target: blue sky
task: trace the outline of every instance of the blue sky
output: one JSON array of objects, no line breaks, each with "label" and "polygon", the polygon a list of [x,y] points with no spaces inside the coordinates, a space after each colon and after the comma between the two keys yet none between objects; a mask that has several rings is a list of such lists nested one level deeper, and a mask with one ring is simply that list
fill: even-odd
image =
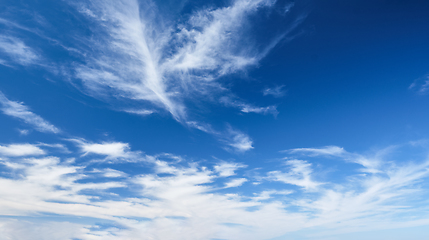
[{"label": "blue sky", "polygon": [[135,0],[7,1],[0,2],[0,239],[256,239],[381,239],[427,239],[429,219],[429,132],[427,107],[429,103],[429,3],[425,1],[345,1],[335,0],[319,1],[241,0],[219,1],[141,1]]}]

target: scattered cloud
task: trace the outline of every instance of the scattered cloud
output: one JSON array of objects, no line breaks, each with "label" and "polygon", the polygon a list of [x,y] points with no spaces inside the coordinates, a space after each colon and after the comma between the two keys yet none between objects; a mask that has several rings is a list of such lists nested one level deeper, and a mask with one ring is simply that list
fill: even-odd
[{"label": "scattered cloud", "polygon": [[209,124],[200,123],[195,121],[190,121],[186,122],[187,126],[188,126],[213,135],[218,138],[218,140],[226,145],[225,150],[231,150],[239,152],[245,152],[249,150],[253,149],[253,142],[250,137],[246,134],[240,131],[235,129],[228,125],[226,131],[222,132],[214,130]]},{"label": "scattered cloud", "polygon": [[284,89],[285,86],[283,85],[279,86],[277,86],[273,88],[267,88],[263,90],[263,95],[266,96],[270,95],[277,98],[283,97],[286,93]]},{"label": "scattered cloud", "polygon": [[19,134],[24,136],[29,134],[31,132],[27,129],[18,129]]},{"label": "scattered cloud", "polygon": [[57,143],[52,144],[44,143],[38,143],[37,146],[41,146],[45,147],[52,148],[60,150],[60,152],[66,153],[70,153],[69,149],[63,144]]},{"label": "scattered cloud", "polygon": [[250,137],[246,134],[234,129],[230,128],[229,128],[227,134],[223,140],[224,141],[226,142],[228,146],[232,148],[234,150],[240,152],[244,152],[253,149],[253,142]]},{"label": "scattered cloud", "polygon": [[149,115],[155,112],[152,110],[140,109],[142,110],[135,110],[129,109],[131,110],[124,110],[125,112],[138,115],[144,116]]},{"label": "scattered cloud", "polygon": [[35,145],[29,144],[11,144],[9,145],[3,145],[5,146],[0,145],[0,155],[13,157],[26,156],[30,156],[45,155],[46,153],[44,150]]},{"label": "scattered cloud", "polygon": [[27,66],[40,63],[40,55],[33,49],[25,44],[24,42],[17,38],[9,36],[4,35],[0,35],[0,51],[8,56],[9,61],[2,59],[1,63],[6,64],[11,61],[11,62],[21,64],[19,65]]},{"label": "scattered cloud", "polygon": [[30,111],[30,109],[22,103],[9,100],[1,91],[0,94],[0,110],[5,114],[19,119],[32,126],[36,130],[42,132],[55,133],[59,133],[60,131],[59,129],[38,115]]},{"label": "scattered cloud", "polygon": [[424,95],[428,93],[429,93],[429,74],[415,80],[409,87],[410,90],[414,90],[415,91],[419,94]]},{"label": "scattered cloud", "polygon": [[[265,186],[263,191],[253,190],[254,194],[249,196],[239,192],[231,193],[233,189],[250,180],[235,172],[239,168],[246,167],[240,164],[221,162],[212,168],[194,163],[183,164],[180,157],[169,154],[164,156],[178,161],[162,160],[156,156],[147,156],[144,173],[134,170],[141,167],[139,163],[113,163],[107,168],[93,168],[94,162],[70,161],[46,154],[42,155],[5,157],[0,160],[3,167],[0,176],[0,190],[2,194],[0,201],[0,214],[9,217],[0,219],[0,228],[4,239],[26,237],[24,233],[32,233],[32,239],[42,238],[46,235],[85,239],[241,239],[269,239],[304,229],[320,229],[312,234],[316,236],[326,234],[323,229],[329,229],[330,234],[352,231],[402,226],[417,226],[426,224],[429,220],[425,214],[428,187],[421,183],[429,176],[429,164],[425,158],[419,162],[402,161],[398,162],[384,161],[385,166],[380,173],[364,173],[354,167],[354,172],[343,179],[338,179],[322,184],[313,180],[312,162],[302,160],[287,160],[285,170],[267,171],[262,181]],[[83,157],[80,152],[71,154],[79,158],[95,155],[109,155],[117,157],[131,151],[126,143],[87,143],[80,148],[89,154]],[[269,191],[272,181],[288,183]],[[216,187],[222,182],[227,189]],[[107,145],[116,150],[106,150]],[[289,185],[299,186],[298,190]],[[46,220],[33,220],[42,217]],[[351,163],[345,158],[344,163]],[[103,181],[98,181],[101,174]],[[261,189],[259,184],[254,189]]]},{"label": "scattered cloud", "polygon": [[262,192],[257,194],[255,193],[256,196],[252,197],[251,198],[256,201],[260,201],[272,199],[273,198],[272,195],[288,195],[294,193],[294,191],[290,190],[285,190],[281,191],[275,190],[265,190],[267,191],[262,191]]},{"label": "scattered cloud", "polygon": [[242,102],[238,100],[232,100],[231,98],[227,97],[221,97],[219,101],[227,106],[240,108],[242,113],[257,113],[266,115],[267,114],[272,114],[275,118],[278,114],[278,112],[276,106],[258,107]]},{"label": "scattered cloud", "polygon": [[128,175],[125,173],[124,172],[109,168],[105,168],[107,169],[95,169],[94,168],[93,173],[98,173],[104,177],[110,178],[114,178],[125,177]]},{"label": "scattered cloud", "polygon": [[294,153],[300,153],[307,154],[311,156],[327,155],[338,156],[344,155],[346,152],[343,148],[336,146],[325,146],[327,147],[319,148],[297,148],[289,150],[287,150],[287,152]]},{"label": "scattered cloud", "polygon": [[241,186],[242,184],[248,181],[246,178],[235,178],[237,179],[233,179],[226,183],[224,188],[232,188]]},{"label": "scattered cloud", "polygon": [[109,160],[118,159],[126,159],[131,161],[135,161],[139,156],[140,152],[135,152],[131,151],[128,143],[116,142],[110,142],[94,143],[88,142],[83,139],[69,139],[77,144],[84,156],[92,154],[104,156]]},{"label": "scattered cloud", "polygon": [[285,162],[289,168],[287,172],[277,171],[272,171],[268,173],[268,178],[269,180],[282,182],[288,184],[295,185],[304,188],[305,190],[309,190],[313,191],[317,189],[322,183],[312,180],[312,174],[311,163],[301,160],[289,160]]},{"label": "scattered cloud", "polygon": [[387,148],[379,150],[374,153],[361,154],[351,153],[346,151],[342,148],[337,146],[327,146],[320,148],[297,148],[284,151],[283,152],[294,154],[300,153],[301,154],[312,157],[323,156],[329,156],[338,157],[350,162],[358,164],[364,167],[361,171],[374,173],[381,172],[383,157],[387,155],[393,151],[397,146],[391,146]]},{"label": "scattered cloud", "polygon": [[241,168],[244,168],[248,166],[242,164],[229,162],[222,162],[214,166],[214,170],[222,177],[227,177],[235,175],[235,171]]}]

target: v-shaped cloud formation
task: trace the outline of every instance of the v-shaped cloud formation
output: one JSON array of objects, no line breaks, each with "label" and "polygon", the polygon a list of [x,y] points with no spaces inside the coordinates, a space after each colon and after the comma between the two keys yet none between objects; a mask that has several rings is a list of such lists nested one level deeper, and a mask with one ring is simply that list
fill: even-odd
[{"label": "v-shaped cloud formation", "polygon": [[255,65],[267,52],[263,53],[251,44],[242,44],[246,40],[242,34],[249,23],[247,18],[257,11],[274,6],[275,0],[236,0],[232,5],[215,9],[203,9],[192,14],[185,22],[169,24],[165,23],[162,15],[153,4],[140,4],[136,1],[95,1],[88,4],[78,4],[78,9],[96,24],[102,27],[102,34],[98,33],[92,41],[84,41],[94,52],[86,52],[85,63],[75,65],[75,76],[81,81],[86,93],[96,96],[104,94],[135,101],[149,102],[170,112],[175,119],[182,122],[187,119],[187,114],[184,99],[193,97],[197,95],[209,95],[224,90],[216,80],[222,76],[242,70],[251,65]]},{"label": "v-shaped cloud formation", "polygon": [[[193,112],[194,107],[202,102],[237,108],[243,113],[278,114],[276,106],[253,106],[235,95],[228,87],[219,80],[223,77],[244,71],[250,66],[255,66],[289,31],[293,30],[302,19],[297,19],[263,45],[254,40],[252,36],[252,18],[258,13],[264,13],[268,16],[278,14],[273,9],[283,4],[272,0],[236,0],[226,5],[215,8],[202,8],[189,14],[184,18],[171,19],[169,15],[159,11],[154,1],[140,2],[136,0],[120,0],[116,1],[72,1],[68,2],[77,12],[76,18],[85,23],[86,29],[76,29],[68,42],[55,36],[1,18],[0,23],[8,28],[8,35],[0,35],[1,49],[9,58],[0,62],[6,65],[12,62],[25,66],[36,65],[46,68],[51,73],[63,76],[84,93],[111,103],[117,110],[144,116],[163,111],[169,112],[174,119],[187,126],[213,135],[229,149],[240,152],[244,152],[253,148],[251,137],[227,124],[227,130],[214,130],[206,120]],[[54,47],[60,47],[76,60],[58,63],[49,60],[49,54],[40,53],[15,36],[11,29],[27,32],[49,42]],[[29,113],[22,104],[20,112],[10,113],[35,126],[37,130],[58,133],[59,129]],[[293,4],[285,7],[289,12]],[[3,106],[7,101],[3,96]],[[286,13],[280,13],[283,18]],[[19,109],[15,103],[14,109]]]}]

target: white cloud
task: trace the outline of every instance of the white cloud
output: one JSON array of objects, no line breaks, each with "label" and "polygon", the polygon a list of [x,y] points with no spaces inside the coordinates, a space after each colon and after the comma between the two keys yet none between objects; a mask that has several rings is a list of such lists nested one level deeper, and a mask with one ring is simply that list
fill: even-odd
[{"label": "white cloud", "polygon": [[235,129],[228,125],[226,131],[222,132],[214,130],[209,124],[200,123],[195,121],[186,121],[187,126],[188,126],[213,135],[218,138],[218,140],[226,145],[225,150],[231,150],[239,152],[245,152],[254,148],[253,146],[253,142],[250,137],[246,134],[240,131]]},{"label": "white cloud", "polygon": [[424,95],[428,93],[429,91],[429,74],[415,80],[409,87],[409,89],[414,90],[419,94]]},{"label": "white cloud", "polygon": [[268,200],[272,198],[272,195],[288,195],[293,193],[295,191],[289,190],[280,191],[274,190],[268,190],[266,191],[262,191],[261,193],[257,194],[255,193],[256,196],[252,197],[251,198],[256,201],[259,201]]},{"label": "white cloud", "polygon": [[228,97],[222,97],[221,99],[220,97],[220,102],[225,104],[227,106],[236,107],[241,109],[241,112],[246,113],[257,113],[266,115],[267,114],[272,114],[275,118],[278,114],[278,112],[276,106],[259,107],[253,106],[251,105],[238,100],[234,100]]},{"label": "white cloud", "polygon": [[5,114],[19,119],[30,125],[35,128],[35,130],[42,132],[59,133],[60,131],[59,129],[38,115],[30,111],[29,108],[22,103],[9,100],[1,91],[0,94],[0,106],[1,106],[0,110]]},{"label": "white cloud", "polygon": [[18,129],[18,131],[20,134],[21,135],[27,135],[31,132],[27,129]]},{"label": "white cloud", "polygon": [[[40,54],[36,53],[33,49],[28,46],[22,41],[14,37],[7,36],[3,35],[0,35],[0,52],[4,53],[15,63],[26,66],[34,64],[38,64],[40,60]],[[1,60],[6,63],[5,59]]]},{"label": "white cloud", "polygon": [[317,190],[317,189],[322,183],[314,181],[312,178],[312,173],[311,164],[305,161],[301,160],[289,160],[285,162],[289,167],[289,171],[285,172],[279,171],[272,171],[268,173],[268,179],[274,181],[278,181],[283,182],[287,184],[295,185],[311,191]]},{"label": "white cloud", "polygon": [[391,146],[387,148],[379,150],[374,153],[361,154],[351,153],[346,151],[342,148],[337,146],[327,146],[320,148],[298,148],[282,151],[288,153],[292,154],[299,153],[306,155],[310,157],[325,156],[330,156],[339,157],[348,162],[352,162],[363,166],[362,172],[376,173],[381,172],[382,162],[383,157],[391,153],[397,146]]},{"label": "white cloud", "polygon": [[125,112],[133,114],[140,115],[144,116],[149,115],[155,112],[152,110],[145,110],[147,109],[140,110],[130,109],[128,110],[124,110]]},{"label": "white cloud", "polygon": [[226,141],[228,145],[238,152],[244,152],[254,148],[253,146],[253,142],[248,135],[237,130],[230,128],[229,127],[227,136],[224,141]]},{"label": "white cloud", "polygon": [[281,86],[277,86],[273,88],[267,88],[263,90],[263,95],[265,96],[270,95],[277,98],[283,97],[285,94],[284,87],[286,86],[282,85]]},{"label": "white cloud", "polygon": [[98,173],[102,175],[103,177],[112,178],[125,177],[128,175],[125,173],[124,172],[109,168],[105,168],[107,169],[94,169],[93,171],[94,173]]},{"label": "white cloud", "polygon": [[247,166],[242,164],[236,163],[226,162],[222,162],[217,165],[214,166],[214,170],[222,177],[227,177],[235,175],[235,171],[241,168],[245,168]]},{"label": "white cloud", "polygon": [[82,139],[71,139],[71,141],[75,142],[80,148],[84,155],[93,154],[101,155],[105,156],[110,159],[123,158],[131,160],[135,160],[136,157],[138,157],[139,153],[130,151],[129,143],[116,142],[112,142],[92,143],[88,142]]},{"label": "white cloud", "polygon": [[18,156],[27,156],[44,155],[47,153],[46,152],[38,147],[34,145],[30,144],[10,144],[8,145],[3,145],[5,146],[0,145],[0,155],[7,156],[17,157]]},{"label": "white cloud", "polygon": [[0,236],[0,240],[18,239],[23,240],[46,239],[47,235],[51,239],[100,239],[98,238],[94,238],[94,235],[90,234],[89,226],[83,224],[79,224],[67,222],[52,222],[28,221],[20,221],[12,219],[0,219],[0,232],[3,234]]},{"label": "white cloud", "polygon": [[343,148],[336,146],[325,146],[327,147],[319,148],[297,148],[289,150],[287,150],[288,152],[293,153],[300,153],[307,154],[311,156],[327,155],[338,156],[344,155],[346,152]]},{"label": "white cloud", "polygon": [[226,183],[224,188],[232,188],[241,186],[242,184],[248,181],[246,178],[235,178],[237,179],[233,179]]},{"label": "white cloud", "polygon": [[46,147],[57,149],[64,153],[71,153],[65,145],[63,144],[56,143],[52,144],[42,143],[38,143],[37,146],[41,146]]}]

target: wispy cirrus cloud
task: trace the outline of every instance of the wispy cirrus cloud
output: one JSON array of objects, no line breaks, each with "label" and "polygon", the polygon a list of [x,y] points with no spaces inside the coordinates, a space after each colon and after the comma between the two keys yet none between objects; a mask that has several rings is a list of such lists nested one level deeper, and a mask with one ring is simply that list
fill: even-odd
[{"label": "wispy cirrus cloud", "polygon": [[277,86],[273,88],[265,88],[263,91],[263,95],[266,96],[270,95],[277,98],[283,97],[286,93],[284,89],[285,86],[283,85],[279,86]]},{"label": "wispy cirrus cloud", "polygon": [[410,90],[414,90],[415,91],[419,94],[424,95],[429,93],[429,74],[428,74],[424,76],[415,80],[409,87]]},{"label": "wispy cirrus cloud", "polygon": [[254,148],[252,139],[246,134],[234,129],[230,128],[228,128],[228,132],[226,138],[222,141],[226,142],[228,147],[230,147],[234,150],[238,151],[239,152],[244,152]]},{"label": "wispy cirrus cloud", "polygon": [[346,153],[346,152],[343,148],[336,146],[325,146],[327,147],[319,148],[299,148],[291,149],[284,152],[296,153],[300,153],[307,154],[311,156],[328,155],[336,156],[340,156]]},{"label": "wispy cirrus cloud", "polygon": [[[111,103],[115,109],[133,114],[145,116],[165,110],[170,113],[173,118],[185,125],[189,122],[201,122],[189,109],[192,104],[203,102],[209,104],[223,96],[231,96],[236,99],[227,85],[218,80],[224,76],[245,71],[249,66],[256,66],[263,57],[297,25],[297,20],[284,32],[272,37],[268,44],[260,45],[251,34],[252,23],[251,19],[262,12],[268,16],[279,13],[271,9],[285,4],[272,0],[236,0],[224,6],[197,9],[185,18],[175,19],[160,12],[154,2],[140,2],[136,0],[107,2],[103,1],[69,1],[78,12],[82,21],[87,21],[87,30],[92,33],[89,39],[85,33],[69,36],[80,44],[66,43],[35,30],[0,17],[0,22],[9,28],[31,33],[67,51],[79,60],[62,64],[56,67],[45,65],[52,72],[65,74],[67,79],[84,93]],[[15,61],[23,65],[35,64],[40,61],[40,54],[20,40],[11,36],[1,35],[3,52]],[[243,151],[252,149],[252,141],[238,130],[234,130],[235,135],[228,129],[224,131],[205,131],[226,143],[229,147]],[[241,99],[240,101],[229,101],[224,106],[237,108],[244,113],[273,114],[275,117],[278,113],[276,106],[254,106]],[[286,8],[290,10],[292,5],[286,4]],[[0,60],[6,64],[7,60]],[[227,134],[216,134],[222,132]]]},{"label": "wispy cirrus cloud", "polygon": [[276,106],[258,107],[238,100],[234,100],[228,97],[221,97],[219,101],[227,106],[240,108],[241,112],[246,113],[255,113],[267,115],[265,114],[272,114],[275,118],[278,114],[277,108]]},{"label": "wispy cirrus cloud", "polygon": [[[262,50],[246,33],[251,25],[249,20],[254,14],[275,7],[276,0],[235,0],[228,6],[216,8],[202,8],[192,13],[185,19],[172,20],[160,13],[154,3],[141,4],[137,1],[125,1],[107,2],[99,1],[89,2],[83,1],[70,3],[98,29],[91,39],[79,38],[86,46],[79,51],[86,53],[82,63],[73,65],[73,73],[76,86],[89,95],[113,102],[119,99],[140,106],[131,110],[125,108],[122,110],[134,114],[147,115],[153,113],[154,108],[167,110],[177,121],[183,123],[195,121],[189,114],[187,104],[204,99],[210,102],[215,96],[226,94],[231,95],[230,91],[217,80],[223,76],[245,70],[248,66],[255,66],[282,37],[276,38]],[[277,115],[276,106],[257,107],[241,101],[225,104],[230,107],[239,107],[241,112]],[[251,149],[250,140],[242,136],[239,144],[229,145],[234,148],[245,150]],[[94,50],[89,53],[87,49]],[[214,131],[204,131],[209,133]]]},{"label": "wispy cirrus cloud", "polygon": [[6,55],[8,59],[4,59],[0,54],[0,63],[4,65],[7,64],[17,63],[24,66],[30,66],[28,65],[38,64],[40,60],[40,55],[35,50],[28,46],[21,40],[17,38],[9,36],[4,35],[0,35],[0,52]]},{"label": "wispy cirrus cloud", "polygon": [[30,125],[36,130],[41,132],[54,133],[59,133],[62,131],[38,115],[34,113],[26,106],[23,103],[9,100],[1,91],[0,93],[0,110],[5,114],[17,118]]},{"label": "wispy cirrus cloud", "polygon": [[290,168],[286,172],[282,171],[272,171],[268,173],[268,178],[269,180],[282,182],[288,184],[295,185],[303,188],[306,190],[315,191],[322,183],[316,181],[312,179],[312,174],[311,163],[301,160],[289,160],[284,163]]},{"label": "wispy cirrus cloud", "polygon": [[244,168],[248,166],[242,164],[229,162],[220,162],[220,163],[214,166],[214,170],[220,175],[218,176],[227,177],[235,175],[235,171],[241,168]]},{"label": "wispy cirrus cloud", "polygon": [[181,121],[187,119],[186,108],[182,99],[196,95],[213,94],[223,89],[215,80],[224,75],[240,71],[249,66],[256,64],[263,54],[249,44],[243,45],[245,25],[249,16],[262,9],[273,7],[276,1],[262,0],[254,0],[250,1],[236,0],[230,6],[213,9],[202,9],[192,14],[184,24],[174,25],[168,25],[162,24],[162,14],[155,14],[158,10],[154,4],[140,4],[136,1],[118,1],[114,3],[99,2],[76,4],[80,12],[101,25],[106,34],[99,35],[102,45],[97,41],[86,41],[88,45],[96,50],[85,59],[86,63],[75,66],[75,78],[80,79],[86,93],[96,96],[102,92],[133,101],[143,101],[165,109],[170,112],[176,120]]},{"label": "wispy cirrus cloud", "polygon": [[351,153],[338,146],[327,146],[320,148],[298,148],[282,151],[292,154],[300,154],[312,157],[324,156],[328,156],[335,157],[346,160],[350,162],[358,164],[364,167],[360,171],[374,173],[381,172],[383,166],[382,162],[384,157],[392,152],[397,146],[391,146],[387,148],[379,150],[374,153],[362,154]]},{"label": "wispy cirrus cloud", "polygon": [[251,138],[246,134],[238,130],[233,128],[228,124],[226,131],[217,131],[213,129],[211,125],[207,124],[202,124],[198,122],[194,121],[189,121],[185,123],[188,126],[213,135],[221,142],[225,145],[225,150],[231,150],[239,152],[245,152],[249,150],[253,149],[253,142]]}]

